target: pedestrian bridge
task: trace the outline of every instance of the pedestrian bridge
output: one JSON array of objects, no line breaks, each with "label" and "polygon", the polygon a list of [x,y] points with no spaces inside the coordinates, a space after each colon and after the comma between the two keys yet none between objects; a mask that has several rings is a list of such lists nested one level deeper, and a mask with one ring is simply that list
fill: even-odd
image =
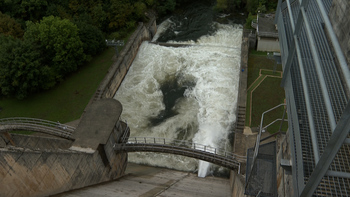
[{"label": "pedestrian bridge", "polygon": [[41,119],[22,117],[15,117],[11,118],[8,118],[0,119],[0,133],[12,131],[33,131],[42,133],[58,137],[64,138],[69,140],[73,140],[72,136],[71,138],[73,132],[74,132],[75,128],[67,125],[56,122]]},{"label": "pedestrian bridge", "polygon": [[[198,159],[219,165],[240,172],[241,163],[246,163],[246,157],[242,156],[220,149],[209,146],[191,142],[191,141],[178,140],[162,138],[146,137],[128,137],[129,133],[129,129],[127,128],[118,143],[114,144],[113,148],[116,153],[121,152],[149,152],[166,153],[180,155]],[[0,119],[0,133],[11,131],[20,130],[39,132],[67,139],[73,141],[72,135],[76,128],[57,122],[33,118],[17,117],[15,118],[10,118]]]},{"label": "pedestrian bridge", "polygon": [[219,165],[227,168],[232,170],[236,170],[240,173],[241,163],[246,163],[246,157],[242,156],[217,148],[196,143],[190,141],[169,139],[164,138],[144,137],[128,137],[130,138],[123,139],[121,143],[116,143],[113,148],[117,152],[121,151],[132,152],[150,152],[167,153],[185,156],[198,159]]}]

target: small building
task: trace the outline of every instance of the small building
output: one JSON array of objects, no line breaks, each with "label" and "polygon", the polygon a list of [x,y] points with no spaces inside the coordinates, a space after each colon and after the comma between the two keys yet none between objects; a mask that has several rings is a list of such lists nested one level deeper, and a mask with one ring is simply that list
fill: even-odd
[{"label": "small building", "polygon": [[256,29],[257,35],[257,51],[280,52],[279,42],[278,33],[277,29],[274,23],[274,14],[259,14],[257,18],[257,25]]}]

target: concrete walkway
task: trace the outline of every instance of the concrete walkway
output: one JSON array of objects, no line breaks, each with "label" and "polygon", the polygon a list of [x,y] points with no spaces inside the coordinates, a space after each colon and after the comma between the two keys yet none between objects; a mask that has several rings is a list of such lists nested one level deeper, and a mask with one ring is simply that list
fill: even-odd
[{"label": "concrete walkway", "polygon": [[230,196],[231,191],[228,179],[213,177],[199,178],[196,174],[160,168],[146,166],[130,163],[128,165],[125,176],[115,181],[110,182],[73,191],[58,195],[55,197],[107,197],[111,196],[126,197],[151,197],[155,196],[164,197],[168,196],[189,197],[226,197]]}]

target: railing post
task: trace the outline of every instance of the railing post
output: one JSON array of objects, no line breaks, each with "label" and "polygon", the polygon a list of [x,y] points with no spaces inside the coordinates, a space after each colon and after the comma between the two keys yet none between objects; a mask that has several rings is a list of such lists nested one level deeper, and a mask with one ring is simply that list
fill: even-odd
[{"label": "railing post", "polygon": [[239,163],[238,175],[239,174],[240,174],[241,163]]}]

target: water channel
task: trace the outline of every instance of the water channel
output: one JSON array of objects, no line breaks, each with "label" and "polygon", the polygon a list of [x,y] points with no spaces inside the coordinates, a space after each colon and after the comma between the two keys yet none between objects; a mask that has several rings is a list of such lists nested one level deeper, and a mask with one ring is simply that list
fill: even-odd
[{"label": "water channel", "polygon": [[[152,41],[185,44],[190,45],[185,47],[166,47],[144,42],[141,47],[127,75],[115,96],[123,105],[122,119],[127,121],[131,129],[131,136],[148,136],[182,140],[191,140],[196,143],[217,147],[225,148],[229,151],[232,146],[230,140],[236,118],[236,109],[239,78],[241,53],[242,27],[233,16],[213,13],[213,4],[199,1],[192,3],[164,21],[158,27],[157,34]],[[176,155],[149,153],[130,153],[128,160],[132,162],[187,171],[198,172],[198,176],[204,177],[210,174],[224,174],[228,172],[224,169],[205,162]]]}]

